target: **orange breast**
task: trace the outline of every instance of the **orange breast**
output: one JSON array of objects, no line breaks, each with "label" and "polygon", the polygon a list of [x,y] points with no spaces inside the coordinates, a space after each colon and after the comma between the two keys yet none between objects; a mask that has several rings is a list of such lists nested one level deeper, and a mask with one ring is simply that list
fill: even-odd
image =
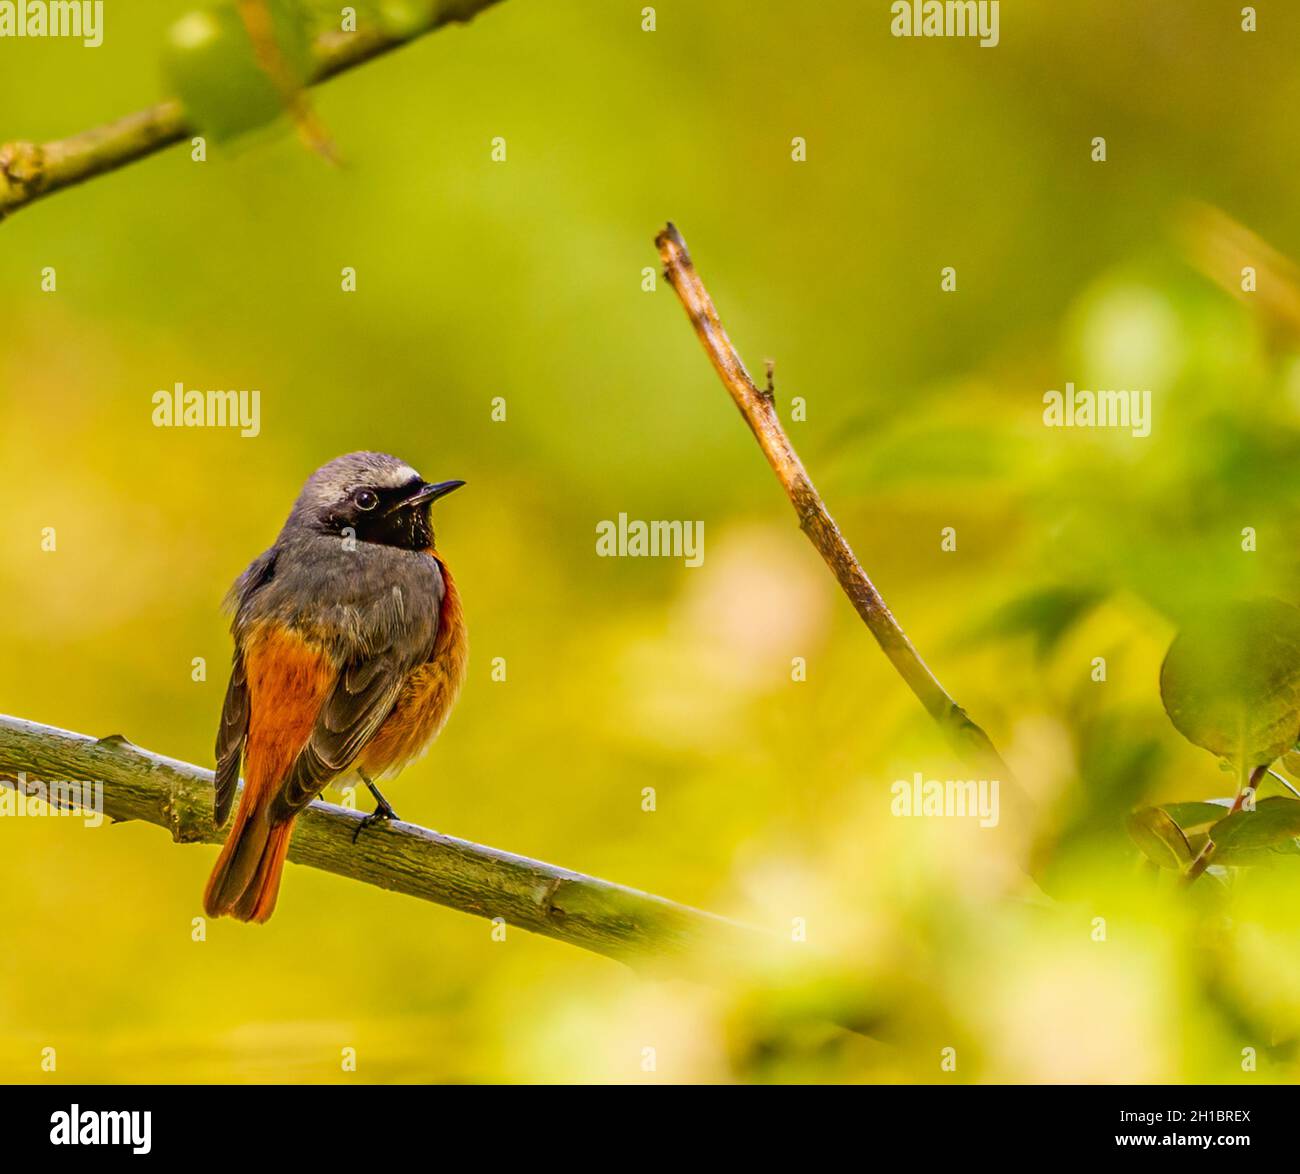
[{"label": "orange breast", "polygon": [[447,567],[439,560],[445,584],[437,637],[429,660],[411,673],[390,714],[362,752],[358,763],[371,779],[396,772],[427,749],[446,722],[460,689],[467,665],[468,643],[459,594]]}]

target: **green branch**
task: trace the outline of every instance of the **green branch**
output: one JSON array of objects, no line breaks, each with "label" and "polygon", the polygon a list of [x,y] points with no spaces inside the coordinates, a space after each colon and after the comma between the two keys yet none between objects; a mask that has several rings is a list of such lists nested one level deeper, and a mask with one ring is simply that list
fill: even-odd
[{"label": "green branch", "polygon": [[[361,813],[317,800],[299,816],[289,852],[290,861],[507,924],[634,965],[668,959],[717,960],[769,952],[778,938],[741,924],[617,884],[401,822],[374,826],[352,844]],[[102,783],[102,814],[116,821],[138,820],[168,829],[176,843],[221,844],[225,835],[213,825],[213,772],[141,749],[118,736],[98,739],[0,714],[0,784],[44,798],[58,793],[37,783]]]},{"label": "green branch", "polygon": [[[131,163],[197,134],[179,100],[170,99],[148,109],[61,140],[40,144],[20,140],[0,146],[0,219],[35,200]],[[367,26],[349,34],[339,31],[324,33],[315,42],[311,82],[315,85],[450,23],[465,22],[500,0],[441,0],[420,23],[398,35]]]}]

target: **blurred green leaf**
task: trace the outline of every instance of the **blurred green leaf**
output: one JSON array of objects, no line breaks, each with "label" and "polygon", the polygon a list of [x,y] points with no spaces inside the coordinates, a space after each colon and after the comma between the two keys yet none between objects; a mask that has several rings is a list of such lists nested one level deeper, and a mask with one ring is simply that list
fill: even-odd
[{"label": "blurred green leaf", "polygon": [[975,641],[990,637],[1010,637],[1029,635],[1034,639],[1035,653],[1040,660],[1045,659],[1065,635],[1105,598],[1105,592],[1088,587],[1055,586],[1035,590],[1019,596],[1004,604],[975,628],[971,640]]},{"label": "blurred green leaf", "polygon": [[1160,679],[1161,697],[1170,720],[1189,741],[1246,768],[1271,763],[1294,746],[1300,733],[1300,610],[1275,600],[1260,600],[1217,608],[1200,615],[1180,632],[1171,646],[1162,667]]},{"label": "blurred green leaf", "polygon": [[163,71],[168,84],[179,97],[196,127],[220,143],[274,121],[284,111],[287,94],[306,83],[311,67],[311,23],[297,0],[264,0],[279,56],[276,66],[284,70],[284,77],[278,80],[265,67],[241,14],[231,3],[193,11],[180,18],[169,31],[163,54]]},{"label": "blurred green leaf", "polygon": [[1129,817],[1128,828],[1130,835],[1148,858],[1161,867],[1171,869],[1180,869],[1191,861],[1192,853],[1186,837],[1169,814],[1160,808],[1150,807],[1134,813]]},{"label": "blurred green leaf", "polygon": [[1230,815],[1212,828],[1210,834],[1215,844],[1214,862],[1220,864],[1246,864],[1245,854],[1268,850],[1290,853],[1297,851],[1295,841],[1300,835],[1300,801],[1280,796],[1259,801],[1254,811],[1243,810]]},{"label": "blurred green leaf", "polygon": [[385,32],[395,36],[409,36],[426,23],[433,6],[433,0],[380,0],[375,6],[377,19]]},{"label": "blurred green leaf", "polygon": [[1232,800],[1226,799],[1222,801],[1187,802],[1161,805],[1161,810],[1165,811],[1185,833],[1206,829],[1225,819],[1225,810],[1231,806]]}]

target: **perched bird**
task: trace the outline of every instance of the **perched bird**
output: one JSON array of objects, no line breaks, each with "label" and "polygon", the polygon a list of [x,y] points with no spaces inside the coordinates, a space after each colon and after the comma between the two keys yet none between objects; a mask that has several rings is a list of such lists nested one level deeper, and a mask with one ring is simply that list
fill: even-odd
[{"label": "perched bird", "polygon": [[435,548],[430,504],[461,486],[463,481],[426,482],[409,465],[387,454],[356,452],[337,458],[310,475],[274,544],[251,563],[228,594],[235,651],[216,744],[215,823],[224,826],[236,791],[242,757],[245,785],[233,824],[204,893],[206,914],[264,923],[274,910],[295,817],[332,781],[355,770],[374,795],[377,809],[358,827],[397,816],[374,782],[395,773],[429,747],[449,715],[465,674],[467,642],[459,596],[446,564]]}]

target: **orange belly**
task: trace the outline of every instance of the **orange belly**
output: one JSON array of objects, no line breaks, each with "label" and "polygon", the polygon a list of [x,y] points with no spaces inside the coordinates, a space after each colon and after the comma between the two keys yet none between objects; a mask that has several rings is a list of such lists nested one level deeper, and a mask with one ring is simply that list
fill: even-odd
[{"label": "orange belly", "polygon": [[468,643],[459,595],[446,567],[440,560],[445,587],[436,642],[429,660],[411,673],[392,710],[360,755],[358,764],[371,779],[396,773],[428,748],[447,720],[464,678],[468,654]]}]

